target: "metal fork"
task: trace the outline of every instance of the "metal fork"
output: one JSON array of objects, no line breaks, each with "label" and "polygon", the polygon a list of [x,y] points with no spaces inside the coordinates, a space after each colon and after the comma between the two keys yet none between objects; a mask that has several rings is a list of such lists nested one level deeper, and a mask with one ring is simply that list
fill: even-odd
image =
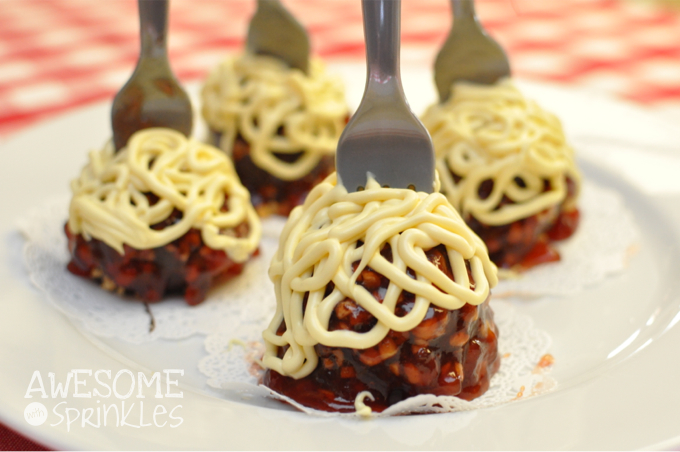
[{"label": "metal fork", "polygon": [[434,188],[435,157],[431,139],[426,129],[411,111],[406,101],[401,81],[399,66],[400,32],[400,12],[401,0],[362,0],[367,66],[367,79],[364,96],[357,110],[341,135],[337,149],[336,166],[340,181],[350,193],[365,187],[370,173],[381,185],[396,188],[411,188],[419,191],[432,192]]},{"label": "metal fork", "polygon": [[499,79],[510,76],[510,66],[507,56],[502,48],[493,38],[488,35],[479,22],[476,16],[473,0],[451,0],[454,18],[451,31],[445,43],[437,56],[434,67],[434,76],[441,103],[446,101],[450,95],[452,84],[458,81],[467,81],[482,84],[493,84]]},{"label": "metal fork", "polygon": [[309,38],[305,30],[300,24],[284,7],[279,0],[257,0],[257,10],[251,20],[248,31],[246,46],[247,51],[253,54],[268,55],[281,59],[291,67],[301,69],[304,73],[308,73],[310,46]]},{"label": "metal fork", "polygon": [[168,127],[179,131],[188,136],[191,134],[193,117],[191,104],[188,95],[182,88],[173,74],[169,64],[167,52],[168,0],[138,0],[140,23],[141,50],[137,65],[131,77],[116,95],[113,102],[111,116],[115,149],[119,150],[126,145],[129,138],[136,131],[151,127]]}]

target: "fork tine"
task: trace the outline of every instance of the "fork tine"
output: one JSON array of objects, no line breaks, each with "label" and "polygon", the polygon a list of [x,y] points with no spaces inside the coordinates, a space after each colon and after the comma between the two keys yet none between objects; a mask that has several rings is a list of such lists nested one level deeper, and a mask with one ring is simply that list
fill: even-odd
[{"label": "fork tine", "polygon": [[141,48],[135,71],[126,83],[118,92],[114,98],[111,109],[111,122],[113,133],[113,139],[116,151],[123,148],[132,134],[141,129],[152,127],[165,127],[172,128],[188,136],[191,134],[193,122],[191,102],[188,96],[175,77],[168,61],[167,44],[168,12],[169,5],[167,0],[150,1],[138,0]]},{"label": "fork tine", "polygon": [[446,101],[450,95],[451,86],[458,81],[466,81],[482,84],[493,84],[501,78],[509,77],[511,73],[509,61],[503,49],[484,29],[479,22],[476,15],[473,0],[451,0],[452,10],[454,14],[451,31],[436,58],[434,68],[435,83],[439,92],[440,102]]},{"label": "fork tine", "polygon": [[432,192],[434,187],[434,152],[429,133],[409,108],[402,87],[399,69],[399,27],[400,0],[363,0],[364,28],[366,42],[367,80],[364,96],[359,107],[340,137],[336,155],[336,166],[340,181],[348,191],[355,191],[366,184],[369,176],[373,176],[381,185],[396,188],[414,188],[419,191]]},{"label": "fork tine", "polygon": [[276,57],[284,61],[292,68],[297,68],[308,74],[310,47],[308,35],[302,26],[282,4],[279,0],[257,0],[257,10],[250,22],[247,36],[246,47],[248,51],[253,54],[268,55]]}]

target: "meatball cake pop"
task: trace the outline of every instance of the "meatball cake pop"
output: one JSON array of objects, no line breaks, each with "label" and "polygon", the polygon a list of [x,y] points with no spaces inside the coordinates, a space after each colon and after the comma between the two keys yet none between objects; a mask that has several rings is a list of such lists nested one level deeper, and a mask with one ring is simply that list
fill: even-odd
[{"label": "meatball cake pop", "polygon": [[526,98],[508,78],[488,86],[459,81],[452,86],[452,94],[446,101],[429,107],[421,118],[431,134],[437,156],[437,166],[442,182],[442,191],[471,227],[486,243],[492,260],[500,267],[518,269],[527,268],[540,263],[559,259],[558,253],[549,246],[551,242],[569,237],[577,227],[579,216],[577,205],[581,176],[576,166],[573,149],[568,144],[561,124],[557,117],[541,108],[537,103]]},{"label": "meatball cake pop", "polygon": [[297,69],[291,69],[275,57],[245,54],[223,61],[209,76],[202,91],[203,115],[211,130],[212,142],[230,155],[245,186],[250,190],[254,204],[262,216],[274,213],[287,216],[293,207],[301,203],[311,188],[333,171],[335,147],[349,115],[341,82],[327,75],[321,60],[311,59],[309,76]]},{"label": "meatball cake pop", "polygon": [[106,289],[133,296],[146,302],[157,302],[167,293],[181,293],[189,304],[197,304],[203,301],[211,285],[239,274],[246,262],[256,253],[261,234],[260,220],[251,204],[248,191],[241,185],[230,161],[219,149],[186,137],[175,130],[164,128],[150,128],[134,133],[125,147],[116,153],[112,141],[102,149],[91,152],[89,161],[71,187],[73,192],[66,231],[71,259],[68,268],[72,273],[98,281]]},{"label": "meatball cake pop", "polygon": [[141,51],[134,73],[115,97],[111,113],[113,139],[101,149],[92,151],[88,163],[71,185],[73,195],[65,228],[71,259],[67,268],[74,274],[95,280],[105,289],[132,296],[145,302],[158,302],[167,293],[180,293],[192,305],[202,302],[212,284],[239,274],[247,260],[256,253],[261,233],[260,222],[251,204],[247,190],[242,186],[230,160],[218,149],[189,138],[192,126],[192,111],[189,99],[171,71],[167,55],[168,0],[147,1],[139,0]]},{"label": "meatball cake pop", "polygon": [[490,289],[497,283],[496,268],[489,258],[484,245],[440,192],[429,194],[408,189],[383,188],[372,179],[363,191],[348,193],[333,174],[312,190],[304,205],[293,210],[280,239],[280,247],[272,262],[270,276],[275,285],[277,304],[276,314],[264,334],[266,350],[263,360],[266,369],[264,385],[306,406],[327,411],[350,412],[365,404],[376,412],[417,394],[457,396],[469,400],[484,393],[500,363],[497,347],[498,333],[489,304]]}]

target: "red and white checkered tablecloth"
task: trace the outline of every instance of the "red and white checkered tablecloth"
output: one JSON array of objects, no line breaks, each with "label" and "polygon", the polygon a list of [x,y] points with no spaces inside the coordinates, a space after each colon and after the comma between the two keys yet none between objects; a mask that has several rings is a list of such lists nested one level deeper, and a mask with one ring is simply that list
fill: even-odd
[{"label": "red and white checkered tablecloth", "polygon": [[[484,25],[509,53],[514,74],[522,78],[589,87],[647,105],[680,111],[680,0],[477,0],[477,11]],[[138,22],[136,0],[0,0],[0,139],[38,121],[79,106],[111,98],[131,74],[138,55]],[[199,80],[227,54],[242,48],[248,21],[254,9],[255,0],[173,0],[171,4],[169,45],[171,64],[182,81]],[[363,60],[364,52],[360,0],[282,0],[310,32],[314,52],[327,59]],[[420,65],[429,68],[450,27],[451,17],[448,0],[402,0],[402,65]],[[0,425],[0,450],[36,447]]]},{"label": "red and white checkered tablecloth", "polygon": [[[525,78],[592,87],[644,104],[680,106],[680,0],[477,0],[477,10],[484,25],[509,52],[515,75]],[[74,107],[110,98],[131,74],[138,53],[138,24],[135,0],[0,0],[0,134],[5,135],[39,120]],[[255,0],[172,0],[169,43],[172,66],[182,81],[199,79],[226,54],[241,48]],[[328,59],[363,59],[363,33],[359,0],[283,0],[310,32],[314,52]],[[449,2],[445,0],[404,0],[402,4],[403,64],[421,64],[429,67],[450,26]]]}]

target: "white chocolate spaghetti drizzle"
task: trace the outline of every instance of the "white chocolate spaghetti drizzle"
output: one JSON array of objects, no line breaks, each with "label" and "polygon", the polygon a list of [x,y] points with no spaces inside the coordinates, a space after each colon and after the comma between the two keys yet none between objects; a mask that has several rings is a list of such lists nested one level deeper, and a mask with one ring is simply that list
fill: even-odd
[{"label": "white chocolate spaghetti drizzle", "polygon": [[[81,233],[88,239],[93,237],[103,241],[122,254],[124,243],[136,249],[149,249],[165,245],[182,236],[192,228],[200,229],[203,240],[209,247],[225,251],[235,262],[245,262],[257,247],[261,236],[261,224],[250,202],[250,195],[240,182],[229,159],[218,149],[191,139],[171,129],[153,128],[137,132],[130,139],[127,146],[116,154],[111,142],[101,150],[95,150],[90,153],[90,160],[81,173],[71,184],[73,194],[69,215],[69,229],[75,234]],[[176,207],[183,215],[180,221],[161,230],[155,230],[150,227],[166,219]],[[231,229],[245,222],[249,225],[249,232],[246,237],[236,238]],[[150,192],[161,199],[151,206],[145,194]],[[229,211],[221,212],[226,196]]]},{"label": "white chocolate spaghetti drizzle", "polygon": [[372,410],[369,406],[365,404],[364,400],[367,399],[371,401],[375,401],[375,397],[368,391],[359,392],[355,398],[355,412],[359,415],[365,417],[370,417],[372,413]]},{"label": "white chocolate spaghetti drizzle", "polygon": [[[454,85],[451,97],[447,102],[429,107],[421,119],[431,134],[437,157],[437,166],[442,182],[442,189],[452,204],[464,217],[470,214],[486,225],[502,225],[533,215],[563,202],[567,194],[565,175],[579,186],[581,177],[575,163],[573,149],[567,144],[560,121],[552,114],[542,109],[534,102],[525,98],[509,79],[505,79],[492,86],[458,83]],[[493,190],[485,200],[479,196],[479,187],[484,181],[493,179]],[[497,207],[505,195],[512,203]],[[550,188],[544,192],[544,179],[550,182]],[[462,178],[457,182],[453,179],[451,171]],[[565,210],[573,208],[575,197],[569,206],[564,206]]]},{"label": "white chocolate spaghetti drizzle", "polygon": [[[410,331],[422,321],[431,304],[450,310],[458,309],[466,303],[478,305],[486,300],[490,290],[497,282],[496,268],[490,261],[484,244],[469,228],[443,195],[436,193],[430,194],[404,189],[382,188],[372,179],[364,191],[349,193],[336,180],[335,172],[311,191],[304,205],[293,210],[281,236],[278,250],[272,261],[269,274],[275,285],[277,308],[274,318],[263,334],[266,347],[263,364],[283,375],[299,379],[313,372],[318,360],[314,347],[318,342],[326,346],[365,349],[378,344],[391,329],[397,331]],[[370,331],[363,333],[345,330],[328,331],[329,321],[336,305],[348,297],[376,317],[377,323]],[[358,276],[367,265],[391,281],[381,304],[370,292],[355,282]],[[441,244],[445,245],[455,281],[428,261],[425,251]],[[414,308],[401,318],[395,314],[395,307],[402,290],[415,294]],[[392,247],[393,263],[379,253],[386,243]],[[279,347],[289,346],[282,360],[277,357]],[[283,321],[287,330],[280,337],[276,332]],[[326,286],[331,282],[335,283],[333,291],[325,297]],[[407,267],[416,271],[415,280],[407,275]],[[361,261],[356,271],[351,270],[354,261]],[[309,293],[305,310],[303,304],[305,292]],[[474,283],[468,277],[468,263]]]},{"label": "white chocolate spaghetti drizzle", "polygon": [[[250,157],[257,166],[282,180],[297,180],[308,174],[324,156],[333,155],[349,112],[345,101],[344,90],[339,80],[328,76],[320,60],[310,59],[309,76],[297,69],[291,69],[276,58],[245,54],[225,61],[209,74],[202,92],[202,115],[212,129],[221,133],[220,146],[226,153],[231,154],[237,136],[241,135],[250,145]],[[282,160],[273,153],[288,154],[302,152],[302,156],[291,164]],[[283,135],[277,134],[281,127],[284,131]]]}]

